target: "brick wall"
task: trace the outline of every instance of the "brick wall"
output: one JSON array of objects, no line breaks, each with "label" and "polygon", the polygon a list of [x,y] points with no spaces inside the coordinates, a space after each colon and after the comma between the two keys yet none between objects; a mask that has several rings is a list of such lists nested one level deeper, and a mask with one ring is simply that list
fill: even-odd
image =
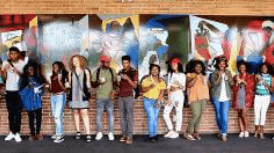
[{"label": "brick wall", "polygon": [[0,7],[0,13],[20,13],[24,14],[28,13],[43,14],[82,14],[113,13],[118,14],[123,13],[146,14],[164,13],[181,14],[186,14],[221,15],[273,15],[274,13],[273,9],[274,1],[270,0],[133,0],[134,2],[129,3],[127,2],[121,3],[121,0],[22,0],[1,0]]},{"label": "brick wall", "polygon": [[[50,93],[46,92],[43,97],[43,110],[42,133],[45,134],[52,134],[54,130],[54,122],[51,115],[50,104]],[[143,109],[142,97],[135,101],[135,110],[134,108],[135,115],[135,127],[134,134],[147,134],[147,124],[146,115]],[[214,110],[212,104],[208,103],[204,111],[202,118],[202,122],[200,128],[202,133],[214,133],[218,131],[216,126]],[[5,98],[1,95],[0,106],[0,135],[8,133],[8,124],[7,111],[6,107]],[[64,126],[65,134],[74,134],[76,130],[74,124],[73,115],[71,110],[66,106],[64,114]],[[239,132],[237,112],[231,108],[230,113],[229,124],[229,128],[228,132],[231,133]],[[96,133],[96,114],[95,101],[93,98],[90,103],[89,115],[92,135]],[[266,132],[274,132],[274,108],[270,107],[267,115],[266,126],[265,128]],[[115,126],[114,130],[115,134],[121,134],[120,125],[120,114],[118,110],[118,104],[116,100],[114,109],[115,121]],[[28,117],[27,112],[23,109],[22,118],[22,122],[21,131],[24,135],[29,133],[28,121]],[[159,119],[158,134],[163,134],[167,131],[166,125],[163,119],[163,107],[160,112]],[[185,131],[187,127],[188,120],[191,116],[191,112],[189,108],[185,106],[183,114],[183,123],[182,130]],[[102,119],[103,121],[103,129],[106,133],[108,128],[108,123],[107,112],[105,111]],[[249,112],[249,121],[250,119],[249,127],[250,131],[253,131],[253,118],[254,114],[252,109]],[[81,122],[81,131],[85,131],[82,120]],[[173,111],[171,114],[176,112]]]}]

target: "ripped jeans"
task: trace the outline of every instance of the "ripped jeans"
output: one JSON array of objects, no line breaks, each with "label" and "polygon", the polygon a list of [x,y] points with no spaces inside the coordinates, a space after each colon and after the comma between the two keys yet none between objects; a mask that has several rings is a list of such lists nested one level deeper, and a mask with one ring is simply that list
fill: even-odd
[{"label": "ripped jeans", "polygon": [[59,95],[57,94],[52,94],[51,97],[51,105],[52,115],[54,118],[55,123],[56,127],[55,130],[56,128],[56,135],[58,136],[62,136],[63,134],[63,113],[65,105],[66,99],[66,95],[67,94],[63,93]]},{"label": "ripped jeans", "polygon": [[107,114],[108,112],[109,128],[109,132],[113,132],[114,126],[114,104],[113,100],[109,99],[97,99],[96,105],[97,113],[96,117],[97,123],[98,132],[102,132],[103,131],[102,122],[102,118],[104,109],[106,106]]}]

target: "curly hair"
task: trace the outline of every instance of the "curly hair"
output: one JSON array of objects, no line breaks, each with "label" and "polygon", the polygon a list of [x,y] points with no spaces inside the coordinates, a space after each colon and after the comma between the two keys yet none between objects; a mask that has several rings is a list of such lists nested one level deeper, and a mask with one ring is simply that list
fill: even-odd
[{"label": "curly hair", "polygon": [[206,75],[206,68],[204,63],[200,60],[193,60],[189,61],[186,67],[187,67],[187,73],[196,73],[195,70],[195,66],[197,65],[201,65],[202,69],[202,72],[200,72],[204,75]]},{"label": "curly hair", "polygon": [[86,69],[87,67],[87,62],[86,58],[82,56],[77,54],[78,55],[73,55],[70,60],[69,65],[70,70],[73,71],[75,67],[74,68],[73,62],[73,58],[78,58],[80,63],[80,67],[83,69]]},{"label": "curly hair", "polygon": [[263,63],[259,68],[258,67],[257,74],[262,74],[262,68],[264,65],[267,66],[268,75],[269,74],[273,75],[273,69],[271,65],[267,63]]},{"label": "curly hair", "polygon": [[237,64],[237,69],[239,73],[240,71],[240,67],[241,65],[245,65],[246,67],[246,72],[248,73],[250,71],[250,67],[249,63],[248,63],[243,60],[239,61]]},{"label": "curly hair", "polygon": [[226,66],[225,66],[227,69],[228,65],[228,61],[226,57],[224,56],[219,56],[221,57],[217,57],[214,59],[216,62],[217,63],[213,66],[218,70],[219,68],[219,64],[223,61],[224,61]]}]

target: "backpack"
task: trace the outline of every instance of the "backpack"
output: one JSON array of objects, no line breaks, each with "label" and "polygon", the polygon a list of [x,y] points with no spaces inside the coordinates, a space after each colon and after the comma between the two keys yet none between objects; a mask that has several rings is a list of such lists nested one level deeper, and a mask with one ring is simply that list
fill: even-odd
[{"label": "backpack", "polygon": [[[97,88],[100,84],[99,80],[101,69],[101,67],[97,69],[96,74],[96,86]],[[115,83],[114,76],[113,72],[111,68],[108,68],[109,71],[111,75],[112,81],[113,89],[115,89]]]}]

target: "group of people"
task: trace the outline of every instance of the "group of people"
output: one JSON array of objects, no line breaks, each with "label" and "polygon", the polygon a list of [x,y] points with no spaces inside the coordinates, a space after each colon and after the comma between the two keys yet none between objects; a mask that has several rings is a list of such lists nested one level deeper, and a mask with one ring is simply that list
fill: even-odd
[{"label": "group of people", "polygon": [[[133,144],[134,115],[134,92],[138,87],[143,94],[143,106],[147,116],[149,140],[153,142],[158,140],[157,134],[159,109],[164,106],[163,116],[168,130],[164,137],[169,138],[178,138],[182,128],[183,110],[186,94],[188,99],[188,103],[192,112],[192,116],[189,121],[187,131],[182,135],[189,140],[201,140],[199,128],[203,111],[209,101],[214,105],[216,116],[216,120],[219,131],[218,137],[223,141],[227,141],[228,120],[229,116],[230,104],[238,111],[241,138],[249,136],[247,115],[249,108],[252,108],[254,102],[255,128],[255,132],[254,137],[264,138],[263,128],[265,124],[267,111],[270,101],[270,94],[274,90],[272,86],[274,82],[271,73],[271,67],[264,63],[259,69],[257,74],[248,74],[248,64],[243,61],[237,64],[239,74],[233,77],[231,73],[228,69],[228,62],[226,58],[222,56],[216,58],[215,71],[208,77],[206,74],[206,68],[203,62],[199,60],[191,60],[187,65],[187,73],[183,72],[183,64],[179,58],[172,58],[168,63],[168,72],[166,80],[160,76],[160,65],[150,64],[149,72],[138,84],[138,73],[131,65],[129,56],[122,56],[122,63],[123,69],[117,73],[110,66],[110,57],[102,54],[100,58],[101,65],[92,74],[87,65],[87,60],[81,55],[72,55],[69,65],[70,72],[68,72],[62,62],[57,61],[52,64],[52,73],[49,80],[43,79],[40,66],[36,62],[32,62],[26,57],[21,57],[20,50],[15,47],[11,47],[8,52],[9,59],[2,64],[2,76],[5,81],[6,87],[6,100],[8,112],[10,133],[4,140],[9,141],[13,139],[17,142],[22,142],[20,135],[21,113],[23,106],[29,115],[30,140],[42,140],[44,135],[40,135],[42,119],[42,98],[45,88],[45,84],[49,84],[49,90],[51,93],[51,107],[52,113],[55,123],[55,134],[51,137],[56,144],[64,141],[63,122],[63,112],[67,102],[73,113],[76,130],[75,138],[79,140],[82,134],[80,131],[80,115],[85,126],[86,142],[91,142],[90,126],[88,112],[90,105],[89,101],[91,97],[92,88],[96,89],[96,107],[97,113],[96,117],[97,129],[96,140],[101,140],[103,136],[102,119],[104,108],[107,110],[109,127],[108,130],[108,136],[109,140],[114,140],[114,103],[117,94],[118,96],[118,104],[121,117],[121,124],[122,136],[119,141],[126,144]],[[174,128],[171,120],[170,113],[174,107],[176,111],[176,125]],[[70,89],[68,94],[66,94],[66,88]]]}]

